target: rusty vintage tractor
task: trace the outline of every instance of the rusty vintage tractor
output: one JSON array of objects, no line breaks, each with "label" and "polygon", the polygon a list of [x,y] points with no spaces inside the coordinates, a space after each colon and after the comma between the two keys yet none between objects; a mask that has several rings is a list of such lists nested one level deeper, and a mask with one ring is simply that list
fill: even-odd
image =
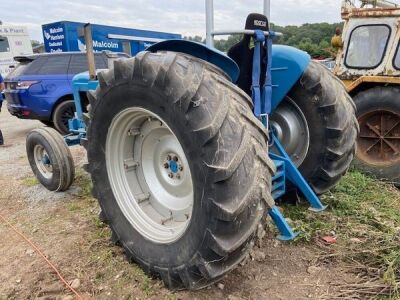
[{"label": "rusty vintage tractor", "polygon": [[360,133],[357,144],[358,146],[355,163],[358,168],[381,179],[400,185],[400,54],[399,50],[400,30],[399,24],[400,18],[400,5],[387,1],[368,0],[364,1],[353,1],[345,0],[342,4],[342,17],[345,23],[342,36],[343,44],[337,55],[335,73],[344,83],[349,93],[353,98],[357,107],[357,117],[360,127]]}]

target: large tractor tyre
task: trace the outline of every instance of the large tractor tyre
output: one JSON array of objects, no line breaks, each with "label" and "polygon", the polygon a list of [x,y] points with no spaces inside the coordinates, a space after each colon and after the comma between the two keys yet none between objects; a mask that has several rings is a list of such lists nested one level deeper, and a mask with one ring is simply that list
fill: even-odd
[{"label": "large tractor tyre", "polygon": [[357,108],[357,116],[360,126],[360,135],[357,142],[357,150],[355,162],[355,166],[362,171],[383,180],[391,182],[400,187],[400,88],[396,87],[376,87],[359,93],[354,98]]},{"label": "large tractor tyre", "polygon": [[357,121],[355,115],[355,107],[353,101],[347,93],[342,83],[327,69],[318,63],[312,62],[286,98],[280,105],[271,117],[271,124],[284,147],[302,174],[317,194],[322,194],[335,186],[348,169],[354,157],[356,140],[358,129]]},{"label": "large tractor tyre", "polygon": [[62,137],[56,130],[48,127],[43,127],[41,128],[35,129],[28,133],[26,141],[26,147],[28,159],[33,172],[36,177],[42,185],[51,191],[64,191],[69,188],[73,181],[75,172],[73,159],[69,149]]},{"label": "large tractor tyre", "polygon": [[102,210],[101,217],[112,228],[113,241],[124,246],[128,260],[137,262],[148,274],[160,276],[168,288],[175,289],[198,289],[211,284],[236,267],[247,255],[253,244],[266,208],[274,204],[270,191],[271,177],[274,167],[267,153],[267,137],[265,127],[253,116],[251,100],[228,80],[224,73],[212,65],[191,56],[169,52],[143,52],[134,58],[115,61],[113,69],[99,73],[99,88],[89,95],[91,106],[88,122],[88,167],[93,183],[93,194],[98,200]]},{"label": "large tractor tyre", "polygon": [[69,132],[68,120],[73,118],[75,113],[75,105],[74,100],[66,100],[58,104],[53,113],[52,119],[55,129],[63,135],[67,135]]}]

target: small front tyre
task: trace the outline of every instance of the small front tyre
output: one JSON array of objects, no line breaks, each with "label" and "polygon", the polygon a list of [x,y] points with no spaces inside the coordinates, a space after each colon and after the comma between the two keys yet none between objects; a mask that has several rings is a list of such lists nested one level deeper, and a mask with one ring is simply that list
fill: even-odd
[{"label": "small front tyre", "polygon": [[26,141],[26,147],[28,159],[33,172],[36,177],[42,185],[51,191],[64,191],[68,189],[72,183],[74,178],[74,163],[69,149],[62,137],[56,130],[48,127],[42,127],[44,128],[33,129],[28,135]]}]

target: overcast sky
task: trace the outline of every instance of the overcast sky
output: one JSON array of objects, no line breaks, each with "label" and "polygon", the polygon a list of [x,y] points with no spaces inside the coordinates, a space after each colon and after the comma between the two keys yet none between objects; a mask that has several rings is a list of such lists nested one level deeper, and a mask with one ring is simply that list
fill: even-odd
[{"label": "overcast sky", "polygon": [[[63,20],[82,22],[88,22],[107,25],[179,33],[186,35],[205,35],[205,15],[204,0],[87,0],[0,0],[0,19],[5,24],[17,24],[27,26],[32,39],[43,41],[41,29],[42,24]],[[340,22],[340,0],[271,0],[271,18],[274,23],[282,25],[322,22]],[[242,28],[246,17],[251,12],[262,12],[262,0],[215,0],[215,29],[229,29]]]}]

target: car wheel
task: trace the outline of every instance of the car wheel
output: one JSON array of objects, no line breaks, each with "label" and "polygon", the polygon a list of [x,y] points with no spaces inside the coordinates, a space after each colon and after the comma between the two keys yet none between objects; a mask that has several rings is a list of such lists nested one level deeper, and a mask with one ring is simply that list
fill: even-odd
[{"label": "car wheel", "polygon": [[65,135],[69,133],[68,120],[74,118],[75,108],[74,100],[67,100],[62,102],[55,108],[53,115],[53,121],[55,129],[61,133],[61,134]]}]

